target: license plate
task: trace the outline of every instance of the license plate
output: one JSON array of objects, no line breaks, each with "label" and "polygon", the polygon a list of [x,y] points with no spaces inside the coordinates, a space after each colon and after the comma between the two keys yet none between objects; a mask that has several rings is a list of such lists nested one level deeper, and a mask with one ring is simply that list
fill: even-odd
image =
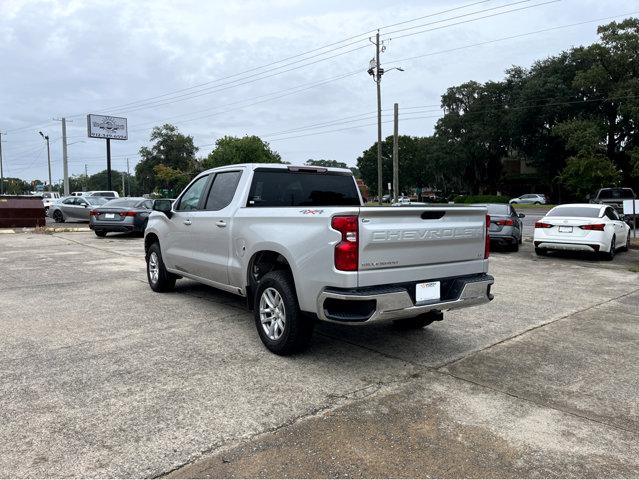
[{"label": "license plate", "polygon": [[115,218],[115,214],[113,213],[106,213],[105,216],[105,218],[109,219],[113,219]]},{"label": "license plate", "polygon": [[431,301],[440,299],[440,281],[435,281],[431,282],[420,283],[416,285],[416,303]]},{"label": "license plate", "polygon": [[571,226],[559,226],[559,229],[558,229],[560,233],[572,233],[573,231],[573,227]]}]

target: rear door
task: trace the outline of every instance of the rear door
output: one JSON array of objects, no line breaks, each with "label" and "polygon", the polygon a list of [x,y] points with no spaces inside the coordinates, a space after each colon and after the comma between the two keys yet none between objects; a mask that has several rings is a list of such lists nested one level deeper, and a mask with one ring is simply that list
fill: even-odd
[{"label": "rear door", "polygon": [[486,227],[486,207],[453,207],[447,206],[440,208],[432,207],[361,208],[360,215],[359,285],[363,286],[393,283],[396,279],[400,281],[417,280],[483,272],[484,266]]}]

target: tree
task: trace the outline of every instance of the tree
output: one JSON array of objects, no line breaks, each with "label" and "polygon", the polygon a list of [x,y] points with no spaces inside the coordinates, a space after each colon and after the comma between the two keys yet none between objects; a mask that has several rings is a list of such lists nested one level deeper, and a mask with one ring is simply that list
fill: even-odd
[{"label": "tree", "polygon": [[226,136],[217,140],[213,150],[203,162],[204,169],[213,168],[228,165],[246,163],[283,163],[279,154],[271,149],[268,143],[255,136],[245,136],[240,138],[230,136]]},{"label": "tree", "polygon": [[[154,127],[150,136],[150,141],[155,143],[149,148],[143,146],[140,150],[141,161],[136,165],[135,172],[139,184],[144,193],[150,193],[159,186],[175,191],[181,190],[187,182],[199,169],[199,164],[195,157],[198,148],[194,145],[193,137],[181,134],[175,126],[168,124],[158,127]],[[181,173],[185,176],[173,176],[171,181],[167,181],[166,178],[158,178],[156,168],[160,165]]]},{"label": "tree", "polygon": [[562,183],[568,187],[573,193],[582,198],[600,188],[619,184],[621,179],[621,175],[612,161],[603,154],[583,152],[567,160],[567,164],[561,174]]},{"label": "tree", "polygon": [[6,177],[5,176],[3,186],[3,193],[10,195],[18,195],[27,194],[30,190],[30,184],[20,178]]}]

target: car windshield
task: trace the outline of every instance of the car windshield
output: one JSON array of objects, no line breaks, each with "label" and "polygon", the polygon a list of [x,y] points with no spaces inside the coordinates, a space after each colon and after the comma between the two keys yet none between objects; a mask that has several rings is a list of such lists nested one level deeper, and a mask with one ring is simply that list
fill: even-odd
[{"label": "car windshield", "polygon": [[91,205],[101,205],[105,204],[108,200],[108,199],[101,197],[81,197],[85,200]]},{"label": "car windshield", "polygon": [[105,205],[109,207],[133,207],[137,206],[140,202],[142,200],[138,199],[117,199],[113,200],[107,201]]},{"label": "car windshield", "polygon": [[595,207],[579,206],[560,206],[552,209],[546,216],[551,217],[574,217],[599,218],[600,206]]}]

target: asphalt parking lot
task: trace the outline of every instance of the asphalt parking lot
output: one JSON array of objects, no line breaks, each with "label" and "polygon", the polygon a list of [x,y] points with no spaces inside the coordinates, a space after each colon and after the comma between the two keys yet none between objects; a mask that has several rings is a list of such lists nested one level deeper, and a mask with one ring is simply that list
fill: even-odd
[{"label": "asphalt parking lot", "polygon": [[52,234],[20,233],[0,236],[0,477],[140,477],[168,475],[178,477],[354,477],[639,477],[639,273],[639,250],[619,254],[612,263],[561,254],[537,259],[528,241],[518,253],[493,253],[491,262],[495,299],[491,304],[445,314],[445,320],[415,333],[398,330],[389,325],[357,328],[320,324],[310,351],[283,359],[264,349],[241,299],[189,281],[180,281],[174,294],[155,294],[146,285],[142,238],[118,235],[100,239],[90,232]]}]

